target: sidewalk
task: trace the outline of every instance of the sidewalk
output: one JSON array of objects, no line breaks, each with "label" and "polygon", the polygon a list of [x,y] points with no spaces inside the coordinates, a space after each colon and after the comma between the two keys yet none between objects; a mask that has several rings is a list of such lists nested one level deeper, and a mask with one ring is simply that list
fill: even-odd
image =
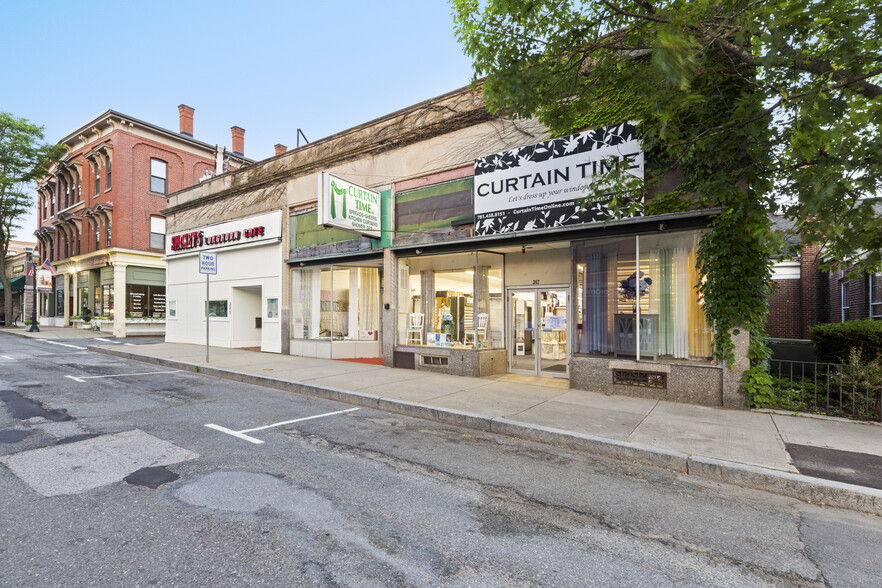
[{"label": "sidewalk", "polygon": [[[577,449],[604,456],[636,462],[819,503],[882,514],[882,425],[828,418],[800,416],[770,412],[729,410],[568,389],[566,381],[510,375],[487,378],[472,378],[344,361],[327,360],[215,347],[210,348],[210,364],[205,363],[205,346],[166,343],[126,346],[91,331],[49,327],[38,333],[1,329],[0,333],[39,338],[106,338],[90,350],[192,371],[198,365],[200,373],[339,401],[372,408]],[[848,453],[837,454],[869,464],[859,476],[864,485],[848,484],[800,474],[787,447],[801,451],[824,448]],[[824,475],[824,466],[802,460],[801,467]]]}]

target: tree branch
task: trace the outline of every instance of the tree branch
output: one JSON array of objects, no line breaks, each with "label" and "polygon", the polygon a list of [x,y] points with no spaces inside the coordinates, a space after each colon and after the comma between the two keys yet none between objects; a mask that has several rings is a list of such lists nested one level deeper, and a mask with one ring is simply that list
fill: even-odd
[{"label": "tree branch", "polygon": [[[653,14],[641,14],[627,11],[607,0],[602,0],[600,3],[620,15],[632,18],[652,21],[667,24],[671,21],[665,18],[658,17]],[[652,9],[653,13],[654,9]]]}]

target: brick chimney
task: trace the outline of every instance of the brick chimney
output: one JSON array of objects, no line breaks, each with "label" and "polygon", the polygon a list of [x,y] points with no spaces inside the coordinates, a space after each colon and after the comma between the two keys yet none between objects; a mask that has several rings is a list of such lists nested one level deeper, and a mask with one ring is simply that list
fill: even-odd
[{"label": "brick chimney", "polygon": [[286,152],[287,151],[287,147],[285,145],[281,144],[276,144],[275,147],[275,155],[280,155]]},{"label": "brick chimney", "polygon": [[235,155],[244,156],[244,139],[245,129],[237,126],[231,127],[232,137],[232,150]]},{"label": "brick chimney", "polygon": [[180,125],[180,134],[190,137],[193,137],[193,131],[194,109],[184,104],[180,104],[178,107],[179,111]]}]

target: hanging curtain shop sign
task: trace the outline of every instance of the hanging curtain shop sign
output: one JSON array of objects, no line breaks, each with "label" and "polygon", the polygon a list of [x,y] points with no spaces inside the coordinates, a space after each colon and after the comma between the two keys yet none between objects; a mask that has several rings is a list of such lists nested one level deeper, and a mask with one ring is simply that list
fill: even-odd
[{"label": "hanging curtain shop sign", "polygon": [[380,194],[323,171],[319,174],[318,197],[318,224],[328,227],[334,227],[376,238],[381,237],[381,213]]},{"label": "hanging curtain shop sign", "polygon": [[642,181],[644,173],[644,155],[637,133],[636,123],[629,122],[583,132],[478,158],[474,164],[475,233],[479,235],[493,234],[579,224],[604,220],[611,216],[606,198],[597,198],[597,182],[604,175],[617,168]]}]

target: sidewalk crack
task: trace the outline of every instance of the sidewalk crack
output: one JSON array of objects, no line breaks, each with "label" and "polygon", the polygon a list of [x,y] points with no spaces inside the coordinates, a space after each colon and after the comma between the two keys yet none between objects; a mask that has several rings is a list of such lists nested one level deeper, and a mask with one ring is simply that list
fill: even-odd
[{"label": "sidewalk crack", "polygon": [[640,421],[632,430],[629,434],[627,438],[630,442],[631,437],[642,424],[644,423],[660,404],[660,401],[656,400],[654,405],[652,407]]}]

